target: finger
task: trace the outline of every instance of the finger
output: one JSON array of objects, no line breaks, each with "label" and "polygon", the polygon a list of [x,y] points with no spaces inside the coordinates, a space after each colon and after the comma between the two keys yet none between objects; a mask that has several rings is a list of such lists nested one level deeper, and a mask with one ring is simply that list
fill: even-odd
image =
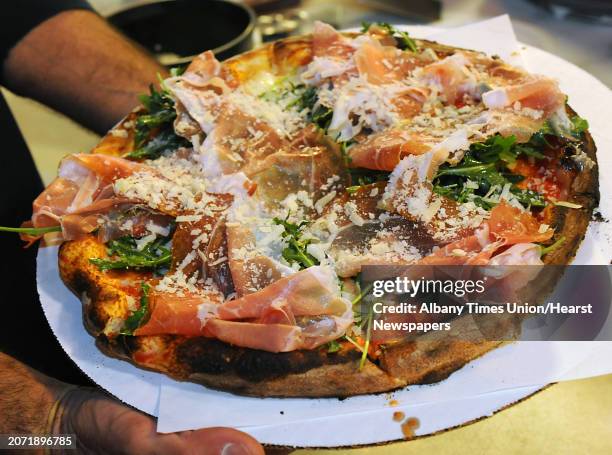
[{"label": "finger", "polygon": [[205,455],[264,455],[264,448],[254,438],[247,434],[234,429],[221,427],[216,427],[181,433],[181,437],[185,443],[186,453],[192,454]]}]

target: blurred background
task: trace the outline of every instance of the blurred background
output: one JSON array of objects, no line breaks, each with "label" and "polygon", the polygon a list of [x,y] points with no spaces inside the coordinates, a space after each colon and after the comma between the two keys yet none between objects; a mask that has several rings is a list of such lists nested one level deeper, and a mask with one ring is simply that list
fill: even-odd
[{"label": "blurred background", "polygon": [[[187,62],[191,56],[207,49],[214,49],[223,59],[264,42],[291,35],[309,32],[315,20],[322,20],[340,28],[358,27],[362,21],[383,21],[396,24],[417,24],[441,27],[452,27],[507,13],[512,18],[518,40],[558,55],[591,73],[612,88],[612,0],[344,0],[247,0],[243,3],[233,4],[219,0],[148,1],[136,0],[89,0],[98,12],[150,50],[165,65]],[[612,453],[612,375],[555,385],[522,403],[492,417],[469,426],[420,440],[371,448],[358,449],[355,453],[395,453],[399,454],[424,453]],[[46,184],[55,176],[58,160],[66,154],[88,151],[100,138],[64,117],[32,101],[5,92],[6,97]]]}]

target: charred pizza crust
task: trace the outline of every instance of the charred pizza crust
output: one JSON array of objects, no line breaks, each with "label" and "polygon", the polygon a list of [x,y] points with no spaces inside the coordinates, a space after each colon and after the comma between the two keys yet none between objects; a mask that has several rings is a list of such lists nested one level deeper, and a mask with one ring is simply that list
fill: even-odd
[{"label": "charred pizza crust", "polygon": [[[477,342],[421,339],[383,347],[377,363],[368,360],[363,368],[359,369],[360,353],[346,347],[332,354],[324,348],[283,353],[273,353],[233,346],[213,339],[172,335],[107,338],[104,328],[115,319],[127,318],[130,295],[125,289],[125,283],[141,281],[145,274],[132,272],[101,273],[87,258],[106,256],[105,247],[93,236],[81,240],[65,242],[59,251],[59,267],[62,280],[82,300],[84,326],[96,340],[97,346],[107,355],[131,362],[139,367],[164,373],[176,379],[200,383],[206,386],[245,395],[287,397],[340,397],[388,391],[413,384],[424,384],[440,381],[469,362],[502,344],[498,342]],[[594,209],[599,201],[597,164],[578,173],[571,186],[569,200],[582,206],[579,210],[555,205],[550,216],[550,224],[556,231],[551,243],[563,236],[566,240],[560,247],[545,257],[546,264],[568,264],[574,256],[585,234]],[[311,39],[307,36],[278,41],[224,62],[224,70],[240,84],[262,71],[272,71],[278,74],[288,73],[311,59]],[[137,111],[133,111],[108,134],[92,152],[121,155],[133,149],[133,121]],[[590,134],[586,131],[582,144],[583,152],[596,164],[596,149]],[[421,45],[431,47],[437,52],[451,54],[458,49],[420,40]],[[511,333],[515,326],[510,323],[499,329],[501,333]]]}]

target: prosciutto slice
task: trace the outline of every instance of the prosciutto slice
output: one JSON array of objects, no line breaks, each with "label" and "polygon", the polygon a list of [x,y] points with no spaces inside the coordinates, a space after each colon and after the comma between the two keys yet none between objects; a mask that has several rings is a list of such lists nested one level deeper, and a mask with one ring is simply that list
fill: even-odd
[{"label": "prosciutto slice", "polygon": [[417,66],[417,60],[409,53],[401,51],[394,46],[383,46],[377,39],[372,39],[364,42],[354,54],[354,59],[359,73],[362,77],[366,78],[369,83],[378,85],[394,83],[400,81],[409,75],[412,70]]},{"label": "prosciutto slice", "polygon": [[460,101],[463,94],[469,91],[469,87],[473,86],[475,82],[465,67],[470,63],[466,55],[458,52],[440,61],[427,65],[420,70],[420,76],[423,81],[429,84],[436,86],[445,96],[447,103],[453,105]]},{"label": "prosciutto slice", "polygon": [[285,276],[294,273],[293,269],[282,264],[269,255],[265,255],[256,248],[256,240],[255,235],[251,229],[238,223],[226,223],[226,230],[229,268],[235,292],[240,297],[262,289]]},{"label": "prosciutto slice", "polygon": [[403,158],[409,155],[421,155],[431,150],[431,146],[426,137],[416,135],[400,129],[390,129],[369,136],[362,142],[355,145],[349,149],[349,155],[351,159],[351,166],[377,170],[381,170],[392,171]]},{"label": "prosciutto slice", "polygon": [[314,24],[312,45],[314,57],[331,57],[344,60],[348,59],[353,54],[354,50],[347,38],[346,38],[340,33],[328,24],[318,21],[317,20]]},{"label": "prosciutto slice", "polygon": [[[207,256],[208,246],[217,224],[220,221],[231,204],[233,197],[228,194],[220,194],[216,195],[206,194],[213,199],[205,206],[214,208],[215,216],[207,215],[196,215],[192,221],[180,221],[176,223],[176,228],[172,240],[172,263],[171,272],[180,268],[186,276],[191,276],[196,272],[200,272],[208,261],[216,259]],[[187,211],[181,214],[183,216],[194,216],[193,211]]]},{"label": "prosciutto slice", "polygon": [[227,93],[233,84],[229,83],[222,71],[220,62],[216,59],[211,51],[206,51],[195,58],[182,76],[169,78],[164,81],[165,86],[169,89],[176,101],[177,117],[175,121],[175,128],[178,134],[188,138],[201,132],[208,134],[213,129],[215,120],[221,101],[221,95]]},{"label": "prosciutto slice", "polygon": [[204,336],[213,337],[238,346],[275,352],[284,352],[300,349],[312,349],[341,336],[352,323],[353,316],[350,302],[340,296],[339,288],[332,270],[321,266],[314,266],[277,281],[261,290],[238,299],[220,303],[221,294],[212,291],[199,295],[182,295],[155,292],[150,295],[152,309],[150,321],[135,331],[136,335],[178,334],[188,336]]},{"label": "prosciutto slice", "polygon": [[355,48],[349,39],[345,37],[331,26],[321,22],[317,21],[314,23],[312,45],[312,60],[308,65],[306,69],[301,76],[303,81],[312,85],[318,85],[329,81],[338,86],[343,84],[349,77],[357,74],[354,62],[352,58]]},{"label": "prosciutto slice", "polygon": [[226,101],[219,106],[220,113],[215,120],[214,127],[203,143],[201,149],[201,159],[208,174],[215,177],[219,174],[230,174],[238,172],[242,172],[249,177],[265,168],[264,162],[266,158],[280,150],[289,148],[289,143],[283,138],[267,123],[245,113],[240,109]]},{"label": "prosciutto slice", "polygon": [[152,290],[149,296],[149,304],[152,309],[150,317],[146,324],[136,330],[135,335],[145,335],[178,334],[188,336],[202,336],[203,322],[198,316],[201,304],[213,306],[222,302],[224,297],[219,293],[211,291],[196,294],[185,293],[181,296],[172,293]]},{"label": "prosciutto slice", "polygon": [[347,311],[346,300],[339,297],[335,274],[331,269],[323,266],[315,266],[278,280],[259,291],[246,295],[241,298],[228,301],[218,307],[218,314],[220,318],[230,320],[259,318],[263,316],[271,309],[282,309],[294,316],[341,315]]},{"label": "prosciutto slice", "polygon": [[557,83],[552,79],[544,77],[535,77],[530,80],[520,84],[515,85],[511,85],[486,92],[482,95],[482,101],[488,108],[495,109],[500,109],[517,104],[521,107],[544,111],[547,116],[557,110],[565,104],[565,95],[561,92]]},{"label": "prosciutto slice", "polygon": [[[492,209],[490,218],[473,234],[446,245],[417,262],[418,264],[431,265],[484,265],[488,264],[501,265],[524,264],[519,260],[524,260],[531,264],[538,264],[534,257],[534,249],[531,245],[535,242],[542,242],[550,239],[555,231],[551,229],[541,230],[538,222],[530,213],[511,206],[505,202],[502,202]],[[499,260],[497,253],[504,247],[512,247],[499,254]]]},{"label": "prosciutto slice", "polygon": [[99,154],[75,154],[64,158],[60,165],[57,178],[37,197],[33,203],[32,225],[35,227],[62,226],[63,240],[70,240],[93,231],[99,226],[99,216],[117,208],[132,203],[128,198],[116,198],[111,186],[114,181],[144,170],[151,170],[148,166],[117,157]]}]

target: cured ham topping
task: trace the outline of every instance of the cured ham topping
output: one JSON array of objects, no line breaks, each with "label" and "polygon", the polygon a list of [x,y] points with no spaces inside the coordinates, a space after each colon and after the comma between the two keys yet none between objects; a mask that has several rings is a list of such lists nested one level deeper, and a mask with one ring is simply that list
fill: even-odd
[{"label": "cured ham topping", "polygon": [[297,316],[306,316],[335,315],[342,316],[345,312],[350,311],[347,301],[339,297],[339,290],[335,275],[331,269],[320,266],[314,266],[278,280],[259,291],[244,296],[238,299],[229,301],[219,306],[218,313],[220,318],[229,320],[263,318],[269,311],[282,311],[286,313],[288,323]]},{"label": "cured ham topping", "polygon": [[135,331],[135,335],[145,335],[178,334],[189,336],[195,336],[202,335],[202,322],[198,316],[200,306],[204,304],[213,306],[222,302],[223,298],[220,294],[213,291],[205,292],[200,292],[196,294],[187,293],[182,296],[177,296],[176,294],[156,291],[152,291],[149,296],[149,304],[152,308],[150,316],[147,322]]},{"label": "cured ham topping", "polygon": [[280,280],[255,293],[222,303],[220,294],[208,291],[195,295],[178,296],[161,292],[151,294],[152,313],[148,322],[136,330],[135,335],[177,334],[191,336],[212,336],[238,346],[277,352],[283,352],[299,349],[311,349],[341,336],[352,323],[352,310],[350,302],[340,297],[338,285],[333,271],[322,267],[312,267]]},{"label": "cured ham topping", "polygon": [[463,94],[469,93],[471,87],[475,85],[475,81],[466,68],[469,62],[468,58],[463,53],[458,53],[439,61],[426,66],[419,70],[419,76],[426,84],[436,86],[444,96],[447,104],[454,105],[461,99]]},{"label": "cured ham topping", "polygon": [[[527,264],[539,264],[533,256],[535,251],[530,251],[532,247],[518,246],[538,242],[543,242],[552,238],[554,231],[549,228],[542,230],[541,225],[530,213],[521,210],[502,202],[491,211],[490,218],[472,235],[446,245],[418,262],[419,264],[432,265],[484,265],[488,264],[499,265],[521,265],[520,260],[525,260]],[[515,246],[508,249],[497,259],[495,253],[499,252],[502,247]]]},{"label": "cured ham topping", "polygon": [[317,20],[314,24],[312,47],[314,56],[320,57],[325,56],[340,59],[347,59],[355,51],[349,40],[331,26]]},{"label": "cured ham topping", "polygon": [[393,46],[382,46],[379,41],[373,39],[364,42],[354,54],[354,58],[359,74],[372,84],[379,85],[393,83],[406,78],[417,65],[417,60],[408,53],[402,51]]},{"label": "cured ham topping", "polygon": [[126,207],[132,205],[134,201],[125,197],[117,197],[112,189],[112,183],[119,179],[149,168],[147,166],[120,158],[98,154],[76,154],[65,158],[60,165],[57,178],[37,197],[33,203],[32,223],[34,227],[62,226],[62,239],[69,240],[91,233],[105,220],[101,217],[120,207]]},{"label": "cured ham topping", "polygon": [[518,85],[511,85],[486,92],[482,94],[483,102],[488,108],[497,109],[512,106],[516,103],[521,107],[543,112],[547,114],[551,114],[565,104],[565,97],[554,80],[547,78],[539,77]]},{"label": "cured ham topping", "polygon": [[419,155],[428,152],[432,148],[431,143],[425,138],[397,129],[399,130],[387,130],[370,136],[362,142],[357,144],[350,148],[349,153],[351,160],[351,165],[371,169],[392,171],[406,155]]}]

